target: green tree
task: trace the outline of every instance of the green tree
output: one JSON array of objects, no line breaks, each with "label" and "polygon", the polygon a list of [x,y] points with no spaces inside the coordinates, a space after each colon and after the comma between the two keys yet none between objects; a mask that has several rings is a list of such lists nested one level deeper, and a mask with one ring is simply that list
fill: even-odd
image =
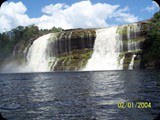
[{"label": "green tree", "polygon": [[147,38],[145,42],[145,50],[146,48],[145,58],[146,62],[155,62],[155,64],[160,64],[160,12],[157,12],[157,14],[156,12],[150,22],[149,26],[150,26],[149,30],[147,34]]},{"label": "green tree", "polygon": [[54,27],[51,27],[53,28],[49,31],[54,32],[61,32],[63,29],[59,27],[58,28]]},{"label": "green tree", "polygon": [[34,25],[32,25],[25,27],[25,28],[23,32],[24,32],[22,39],[24,40],[28,40],[33,37],[39,35],[39,31],[38,27]]},{"label": "green tree", "polygon": [[41,29],[40,31],[38,27],[34,25],[29,25],[31,26],[25,26],[27,27],[22,26],[18,26],[18,27],[13,29],[10,31],[2,33],[0,33],[0,58],[5,57],[9,57],[7,56],[11,55],[14,50],[15,46],[23,47],[27,46],[28,43],[33,42],[33,40],[45,34],[47,34],[51,32],[59,32],[63,30],[60,28],[53,27],[51,30],[46,29],[44,30]]}]

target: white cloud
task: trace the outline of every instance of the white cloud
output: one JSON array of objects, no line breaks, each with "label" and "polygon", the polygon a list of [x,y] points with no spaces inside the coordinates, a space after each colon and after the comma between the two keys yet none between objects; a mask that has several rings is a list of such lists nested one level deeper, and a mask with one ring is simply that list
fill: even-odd
[{"label": "white cloud", "polygon": [[68,5],[59,3],[58,3],[54,5],[53,4],[46,6],[43,8],[42,7],[42,12],[46,13],[47,14],[55,14],[55,13],[60,11],[68,7]]},{"label": "white cloud", "polygon": [[[63,28],[73,28],[84,27],[82,28],[91,27],[104,27],[109,26],[107,22],[108,19],[115,18],[115,21],[119,21],[129,23],[133,22],[138,21],[138,17],[135,16],[129,13],[129,8],[127,7],[123,9],[118,9],[121,7],[118,5],[112,5],[104,3],[102,4],[103,3],[92,4],[91,1],[87,0],[89,1],[83,1],[75,3],[70,6],[69,6],[65,4],[60,4],[60,3],[53,5],[45,6],[42,10],[46,15],[43,16],[37,19],[38,22],[40,19],[39,26],[42,28],[51,28],[53,25],[59,27],[59,26]],[[45,20],[43,19],[46,18]],[[45,23],[47,22],[48,24]]]},{"label": "white cloud", "polygon": [[0,32],[2,32],[10,30],[13,28],[18,26],[19,25],[26,25],[30,24],[29,19],[29,18],[25,13],[27,9],[23,4],[22,2],[15,3],[13,2],[6,2],[4,3],[3,3],[0,9]]},{"label": "white cloud", "polygon": [[154,1],[152,1],[152,5],[151,6],[147,6],[144,10],[144,11],[153,12],[159,9],[159,8],[158,4]]},{"label": "white cloud", "polygon": [[113,23],[117,21],[119,21],[127,23],[138,21],[138,17],[137,17],[130,13],[129,9],[128,7],[122,8],[121,7],[121,10],[119,5],[112,5],[104,3],[100,3],[92,4],[91,1],[87,0],[88,1],[82,1],[75,3],[71,5],[70,6],[63,3],[52,4],[44,7],[42,9],[43,14],[41,17],[37,18],[29,18],[25,13],[27,9],[21,2],[15,3],[11,2],[9,3],[3,4],[1,9],[0,11],[1,17],[0,15],[0,20],[3,20],[0,24],[0,32],[6,30],[4,29],[9,30],[19,25],[25,25],[34,24],[38,26],[43,29],[49,29],[53,27],[53,26],[60,27],[65,28],[63,29],[72,28],[77,28],[82,27],[80,28],[95,27],[105,27],[109,26],[108,22],[107,21],[114,18]]},{"label": "white cloud", "polygon": [[115,21],[121,22],[122,21],[128,23],[132,23],[138,21],[138,17],[134,16],[133,14],[129,13],[130,11],[128,6],[122,9],[117,10],[113,16],[115,17]]}]

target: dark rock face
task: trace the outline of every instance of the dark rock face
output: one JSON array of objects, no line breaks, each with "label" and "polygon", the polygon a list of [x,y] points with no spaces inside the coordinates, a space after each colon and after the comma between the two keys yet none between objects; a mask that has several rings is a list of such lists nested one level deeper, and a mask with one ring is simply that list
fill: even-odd
[{"label": "dark rock face", "polygon": [[16,59],[19,61],[17,62],[21,62],[18,64],[20,64],[27,61],[27,54],[31,45],[33,44],[34,40],[35,40],[41,36],[35,36],[35,37],[30,39],[27,41],[22,41],[15,45],[14,48],[13,53],[12,51],[11,59]]},{"label": "dark rock face", "polygon": [[[52,58],[56,57],[56,62],[54,61],[49,61],[51,71],[57,70],[56,71],[77,70],[82,69],[86,65],[88,60],[91,56],[93,52],[93,49],[96,37],[96,29],[68,29],[70,30],[65,30],[61,32],[55,33],[49,38],[49,42],[50,42],[46,51],[47,55]],[[143,59],[143,55],[145,50],[145,42],[144,42],[146,38],[147,32],[149,29],[148,22],[150,21],[142,21],[140,22],[126,25],[118,26],[117,31],[118,34],[122,43],[122,48],[120,52],[121,52],[119,56],[120,58],[124,57],[123,65],[123,69],[127,70],[134,54],[135,55],[137,56],[134,58],[134,65],[133,69],[140,68],[151,69],[155,68],[155,63],[153,64],[154,60],[152,63],[145,64]],[[27,54],[30,47],[34,41],[35,40],[40,36],[35,37],[37,38],[33,38],[25,42],[24,41],[17,44],[14,48],[14,50],[12,54],[13,58],[14,58],[19,61],[19,64],[25,64],[27,61]]]},{"label": "dark rock face", "polygon": [[125,25],[119,26],[117,30],[117,33],[119,33],[119,37],[120,37],[122,42],[120,58],[124,57],[123,65],[123,69],[126,70],[128,70],[133,57],[133,55],[135,55],[133,69],[141,69],[144,63],[143,60],[143,55],[145,43],[147,32],[149,29],[148,22],[150,21],[141,21],[141,22]]},{"label": "dark rock face", "polygon": [[86,65],[88,60],[91,56],[93,49],[96,36],[96,32],[95,29],[71,29],[73,30],[69,30],[61,32],[56,34],[51,37],[51,41],[49,45],[50,52],[49,50],[49,52],[51,57],[56,57],[57,60],[53,62],[50,62],[51,67],[51,71],[74,71],[82,69]]},{"label": "dark rock face", "polygon": [[[63,71],[70,70],[68,71],[78,70],[85,66],[87,62],[91,55],[93,48],[96,36],[96,32],[95,29],[69,29],[71,30],[67,30],[60,32],[52,34],[50,38],[49,39],[49,43],[47,48],[46,51],[47,56],[48,56],[52,59],[54,59],[56,56],[56,64],[54,61],[50,61],[49,59],[50,70],[52,71],[56,70],[57,71]],[[15,47],[10,60],[16,60],[19,65],[23,64],[25,65],[28,61],[27,55],[29,50],[29,49],[33,43],[39,36],[35,37],[37,38],[33,38],[27,41],[22,41],[18,43]],[[5,63],[6,60],[2,60],[1,64]]]},{"label": "dark rock face", "polygon": [[76,49],[85,49],[83,48],[93,49],[94,43],[96,37],[96,33],[94,29],[74,29],[76,30],[64,31],[60,33],[58,33],[57,38],[57,40],[56,40],[50,44],[51,49],[53,50],[53,54],[56,56],[60,55],[58,54],[69,52]]}]

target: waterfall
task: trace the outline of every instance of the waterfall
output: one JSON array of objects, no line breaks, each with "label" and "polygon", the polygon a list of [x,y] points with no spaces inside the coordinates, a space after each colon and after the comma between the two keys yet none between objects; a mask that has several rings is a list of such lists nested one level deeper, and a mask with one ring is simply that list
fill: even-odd
[{"label": "waterfall", "polygon": [[49,39],[51,35],[52,34],[49,34],[45,35],[41,37],[40,37],[36,40],[35,40],[29,49],[28,53],[27,54],[27,61],[28,61],[26,66],[26,70],[30,72],[42,72],[46,71],[45,72],[50,70],[49,66],[48,65],[50,54],[48,53],[49,51],[48,44],[49,46]]},{"label": "waterfall", "polygon": [[113,27],[107,28],[96,30],[97,37],[96,38],[94,46],[93,54],[91,58],[89,60],[84,70],[118,70],[123,68],[122,64],[120,63],[124,63],[120,60],[119,59],[119,55],[121,50],[121,46],[122,42],[117,32],[117,27],[115,26]]},{"label": "waterfall", "polygon": [[132,57],[131,61],[129,65],[129,70],[133,70],[134,62],[134,60],[136,56],[135,53]]},{"label": "waterfall", "polygon": [[[132,24],[116,26],[100,29],[94,30],[96,29],[79,29],[71,30],[48,34],[38,38],[32,42],[29,42],[24,48],[23,43],[18,44],[15,50],[14,54],[21,54],[16,56],[13,61],[9,61],[3,64],[2,70],[6,71],[21,72],[44,72],[58,70],[58,71],[81,70],[121,70],[134,69],[138,68],[139,62],[140,64],[142,51],[140,48],[143,44],[144,37],[140,34],[141,30],[141,25],[137,23]],[[16,69],[11,70],[12,66],[16,66]],[[93,47],[93,52],[92,50]]]},{"label": "waterfall", "polygon": [[[128,66],[127,70],[128,69],[133,69],[134,63],[134,59],[136,56],[136,51],[137,53],[140,49],[140,43],[139,39],[140,35],[140,28],[141,26],[137,23],[132,24],[119,26],[115,26],[113,27],[96,30],[96,34],[97,34],[94,46],[92,57],[89,59],[87,64],[84,70],[122,70],[123,68],[124,62],[125,60],[125,66]],[[129,63],[128,60],[131,60]]]},{"label": "waterfall", "polygon": [[139,49],[139,42],[135,41],[131,41],[134,39],[138,38],[139,37],[140,27],[137,23],[133,23],[135,24],[132,24],[132,26],[128,26],[127,29],[127,33],[128,45],[128,49],[129,53],[130,51]]},{"label": "waterfall", "polygon": [[128,44],[128,52],[132,52],[134,50],[139,50],[140,48],[139,42],[135,42],[129,41]]},{"label": "waterfall", "polygon": [[[136,50],[140,50],[140,45],[139,41],[131,41],[138,38],[139,36],[140,30],[140,26],[136,23],[134,24],[132,24],[132,28],[131,30],[129,26],[128,29],[128,34],[127,32],[128,36],[128,52],[135,52]],[[129,70],[133,70],[134,68],[133,69],[134,64],[134,60],[136,56],[137,55],[133,54],[131,60],[131,61],[128,68]]]},{"label": "waterfall", "polygon": [[68,37],[68,51],[71,51],[71,41],[72,33],[71,31]]}]

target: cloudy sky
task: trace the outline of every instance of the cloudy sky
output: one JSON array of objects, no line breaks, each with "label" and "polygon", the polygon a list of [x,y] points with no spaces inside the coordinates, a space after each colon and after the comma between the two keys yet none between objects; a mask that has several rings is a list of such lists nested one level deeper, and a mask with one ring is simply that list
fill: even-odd
[{"label": "cloudy sky", "polygon": [[53,26],[58,27],[60,27],[64,29],[75,28],[84,28],[101,27],[105,27],[122,24],[130,23],[142,20],[150,19],[153,15],[153,14],[159,10],[157,3],[156,3],[151,0],[7,0],[9,1],[3,3],[0,9],[0,32],[3,32],[8,31],[20,25],[25,26],[33,24],[37,25],[40,29],[49,29],[53,27]]}]

